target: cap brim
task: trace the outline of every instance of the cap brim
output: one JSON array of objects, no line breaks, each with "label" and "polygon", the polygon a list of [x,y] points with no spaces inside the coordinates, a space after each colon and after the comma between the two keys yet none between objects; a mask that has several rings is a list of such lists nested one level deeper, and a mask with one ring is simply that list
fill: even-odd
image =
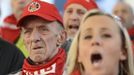
[{"label": "cap brim", "polygon": [[36,16],[48,21],[55,21],[56,19],[54,17],[50,16],[49,15],[44,13],[45,14],[35,13],[32,13],[25,15],[20,18],[17,24],[18,27],[22,27],[23,25],[22,24],[26,18],[32,16]]}]

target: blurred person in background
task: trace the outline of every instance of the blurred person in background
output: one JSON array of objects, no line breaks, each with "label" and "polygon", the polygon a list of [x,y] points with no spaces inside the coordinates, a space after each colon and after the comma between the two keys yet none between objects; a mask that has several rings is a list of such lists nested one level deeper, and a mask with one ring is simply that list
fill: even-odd
[{"label": "blurred person in background", "polygon": [[94,10],[95,11],[90,11],[85,14],[81,22],[79,30],[72,42],[70,49],[68,53],[67,61],[66,62],[65,71],[63,75],[134,75],[134,60],[132,50],[131,41],[127,32],[126,28],[122,26],[122,25],[118,18],[102,12]]},{"label": "blurred person in background", "polygon": [[11,0],[11,4],[13,12],[13,14],[16,18],[18,20],[22,14],[24,7],[32,0]]},{"label": "blurred person in background", "polygon": [[5,18],[4,20],[4,24],[3,27],[0,28],[0,34],[2,38],[3,39],[11,43],[16,45],[23,53],[27,58],[28,54],[28,53],[26,49],[25,48],[22,38],[24,36],[21,36],[21,31],[19,27],[18,29],[17,25],[16,27],[17,21],[20,17],[22,13],[24,6],[25,6],[32,0],[11,0],[11,5],[13,13]]},{"label": "blurred person in background", "polygon": [[80,23],[83,15],[88,11],[94,9],[98,9],[98,7],[94,0],[67,0],[64,6],[64,8],[63,21],[65,28],[65,29],[67,33],[67,40],[64,45],[62,45],[63,49],[64,47],[67,53],[68,52],[71,42],[79,28]]},{"label": "blurred person in background", "polygon": [[66,33],[62,22],[62,18],[54,4],[50,4],[41,0],[34,0],[24,8],[24,11],[17,25],[22,28],[22,33],[24,42],[29,54],[28,58],[25,59],[22,69],[22,71],[18,72],[18,74],[25,75],[62,75],[63,71],[64,63],[65,65],[66,57],[65,50],[61,48],[60,47],[66,39]]},{"label": "blurred person in background", "polygon": [[131,40],[133,44],[133,51],[134,49],[134,13],[132,7],[128,4],[123,1],[121,1],[117,2],[117,4],[113,7],[113,11],[112,11],[114,15],[118,15],[116,16],[120,17],[121,20],[123,24],[127,29],[130,36]]}]

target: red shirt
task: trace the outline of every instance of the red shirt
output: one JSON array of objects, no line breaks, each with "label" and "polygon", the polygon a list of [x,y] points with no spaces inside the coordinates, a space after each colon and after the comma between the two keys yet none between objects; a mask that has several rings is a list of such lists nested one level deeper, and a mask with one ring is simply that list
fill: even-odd
[{"label": "red shirt", "polygon": [[134,27],[130,29],[129,28],[128,32],[130,36],[132,42],[133,50],[133,54],[134,52]]},{"label": "red shirt", "polygon": [[61,49],[59,49],[59,51],[57,55],[49,62],[47,64],[43,64],[38,66],[39,65],[33,65],[29,64],[27,60],[24,61],[24,64],[22,70],[22,75],[62,75],[63,73],[63,69],[66,59],[66,57],[65,50]]},{"label": "red shirt", "polygon": [[76,71],[73,71],[71,75],[80,75],[80,74],[79,70],[74,70]]},{"label": "red shirt", "polygon": [[17,40],[20,34],[20,29],[13,29],[6,27],[1,27],[0,30],[0,34],[3,39],[11,43],[15,43]]}]

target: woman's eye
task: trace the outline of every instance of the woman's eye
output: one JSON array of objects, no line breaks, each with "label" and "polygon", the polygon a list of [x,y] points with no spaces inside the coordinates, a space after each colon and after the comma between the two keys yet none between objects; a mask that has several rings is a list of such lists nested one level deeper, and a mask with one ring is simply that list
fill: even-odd
[{"label": "woman's eye", "polygon": [[113,37],[109,34],[103,34],[102,37],[106,38],[110,38]]},{"label": "woman's eye", "polygon": [[85,39],[91,39],[93,37],[90,35],[88,35],[83,38]]}]

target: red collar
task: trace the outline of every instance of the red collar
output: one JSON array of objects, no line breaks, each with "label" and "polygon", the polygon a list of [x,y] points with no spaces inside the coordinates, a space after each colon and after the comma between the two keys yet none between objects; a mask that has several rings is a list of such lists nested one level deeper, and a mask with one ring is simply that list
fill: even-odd
[{"label": "red collar", "polygon": [[47,75],[51,74],[55,75],[59,74],[57,75],[62,75],[63,71],[63,68],[65,63],[66,57],[65,50],[63,49],[59,49],[59,51],[57,55],[49,62],[47,64],[43,64],[38,66],[39,65],[33,65],[29,64],[27,60],[25,59],[23,67],[22,71],[23,69],[23,74],[21,75],[25,75],[27,72],[28,75],[32,74],[33,75],[42,75],[46,74],[44,75],[49,74]]}]

